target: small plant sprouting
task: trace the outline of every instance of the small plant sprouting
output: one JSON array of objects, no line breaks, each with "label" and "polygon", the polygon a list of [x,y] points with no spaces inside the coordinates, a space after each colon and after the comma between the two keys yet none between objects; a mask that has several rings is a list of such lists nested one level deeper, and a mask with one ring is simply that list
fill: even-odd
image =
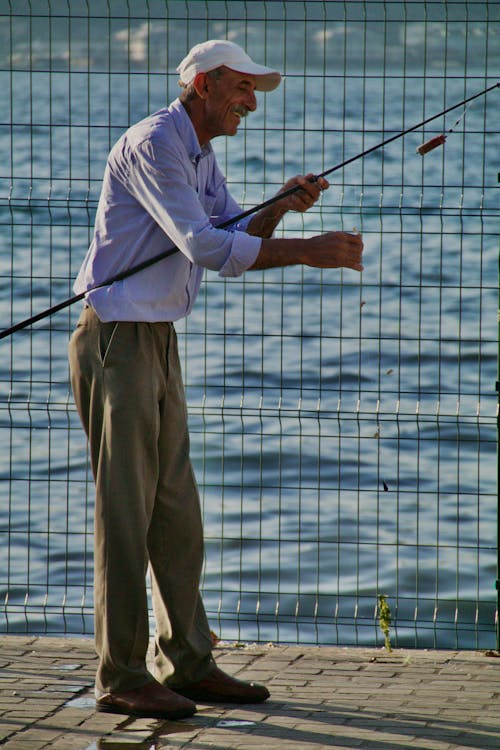
[{"label": "small plant sprouting", "polygon": [[385,647],[388,652],[392,652],[392,648],[390,638],[391,612],[388,604],[386,595],[379,594],[378,597],[379,626],[383,633],[385,638]]}]

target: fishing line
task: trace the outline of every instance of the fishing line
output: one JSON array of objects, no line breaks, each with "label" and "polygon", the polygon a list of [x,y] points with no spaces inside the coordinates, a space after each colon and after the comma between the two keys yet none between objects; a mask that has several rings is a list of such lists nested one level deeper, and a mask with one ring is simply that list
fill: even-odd
[{"label": "fishing line", "polygon": [[[0,332],[0,340],[6,337],[85,298],[88,293],[95,290],[125,279],[178,252],[179,248],[174,246],[95,285],[91,286],[84,292],[71,297]],[[357,160],[363,158],[394,141],[424,126],[430,122],[445,115],[451,111],[466,105],[496,88],[500,87],[500,81],[461,101],[390,137],[328,169],[310,178],[310,182],[315,182],[343,168]],[[222,230],[232,225],[278,201],[300,190],[301,186],[297,184],[261,203],[214,227]],[[423,154],[444,143],[446,136],[440,135],[422,145],[419,149],[424,149],[427,143],[427,149],[418,152]],[[453,127],[454,129],[465,114],[465,110],[461,117]],[[434,145],[430,145],[433,141],[437,141]]]}]

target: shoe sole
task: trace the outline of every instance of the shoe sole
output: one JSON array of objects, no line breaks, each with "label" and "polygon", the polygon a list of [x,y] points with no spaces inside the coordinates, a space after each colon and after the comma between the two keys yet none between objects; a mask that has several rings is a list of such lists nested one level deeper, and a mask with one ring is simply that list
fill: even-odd
[{"label": "shoe sole", "polygon": [[126,716],[131,716],[139,718],[151,718],[169,720],[173,721],[191,717],[196,711],[196,709],[192,711],[182,710],[167,713],[158,711],[142,711],[126,710],[117,706],[96,703],[96,712],[119,714]]},{"label": "shoe sole", "polygon": [[207,694],[186,691],[186,692],[177,691],[179,694],[197,703],[208,704],[216,703],[227,704],[231,704],[244,705],[242,704],[254,705],[265,702],[271,695],[249,697],[229,696],[211,696]]}]

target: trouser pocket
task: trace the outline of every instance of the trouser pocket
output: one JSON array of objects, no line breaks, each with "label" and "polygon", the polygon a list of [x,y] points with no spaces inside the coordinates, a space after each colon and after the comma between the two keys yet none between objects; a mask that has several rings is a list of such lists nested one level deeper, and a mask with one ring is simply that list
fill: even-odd
[{"label": "trouser pocket", "polygon": [[118,325],[117,321],[112,321],[110,322],[101,322],[99,328],[99,337],[98,341],[99,345],[99,358],[103,367],[106,367],[108,362],[109,354]]}]

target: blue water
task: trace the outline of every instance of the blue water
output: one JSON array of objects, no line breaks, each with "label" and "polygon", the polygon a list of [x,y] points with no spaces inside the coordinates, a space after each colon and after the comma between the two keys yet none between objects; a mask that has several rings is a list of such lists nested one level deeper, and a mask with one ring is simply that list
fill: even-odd
[{"label": "blue water", "polygon": [[[203,587],[212,626],[225,638],[360,644],[380,642],[375,615],[377,593],[387,593],[400,645],[483,647],[494,645],[496,493],[496,408],[498,203],[496,154],[500,145],[496,119],[498,92],[472,105],[445,146],[421,158],[414,148],[444,127],[441,120],[335,172],[320,206],[306,215],[288,216],[278,235],[308,235],[329,229],[361,229],[365,243],[365,273],[295,268],[273,270],[226,282],[209,272],[192,316],[178,325],[192,433],[192,453],[204,509],[207,551]],[[79,312],[77,305],[0,343],[0,601],[4,601],[0,632],[91,632],[92,599],[92,489],[85,444],[69,391],[65,346]],[[86,252],[107,151],[127,124],[160,107],[175,94],[175,77],[115,76],[18,72],[0,75],[0,87],[10,92],[0,131],[1,320],[5,327],[70,296],[72,281]],[[236,138],[214,144],[234,194],[247,208],[272,195],[289,175],[323,171],[487,86],[481,71],[424,86],[420,78],[403,79],[395,69],[390,76],[333,78],[326,92],[322,76],[289,75],[280,91],[267,97]],[[445,120],[448,129],[461,113],[460,109]]]}]

